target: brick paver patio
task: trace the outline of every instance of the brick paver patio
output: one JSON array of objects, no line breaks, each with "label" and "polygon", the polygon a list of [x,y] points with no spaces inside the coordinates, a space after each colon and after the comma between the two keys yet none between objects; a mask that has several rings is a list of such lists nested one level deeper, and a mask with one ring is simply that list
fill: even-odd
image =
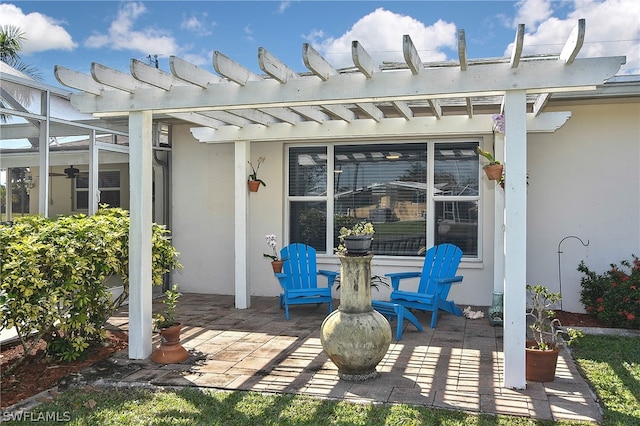
[{"label": "brick paver patio", "polygon": [[[578,372],[567,349],[561,350],[555,381],[548,383],[528,383],[526,391],[501,388],[503,376],[502,327],[491,327],[487,319],[471,320],[442,313],[436,329],[429,328],[430,313],[417,312],[416,316],[425,329],[422,333],[406,322],[402,341],[393,341],[385,357],[378,367],[379,377],[365,382],[350,382],[339,379],[337,369],[323,351],[320,341],[320,326],[328,311],[327,305],[304,305],[291,307],[291,318],[288,322],[278,304],[278,298],[252,297],[252,306],[245,310],[234,309],[234,296],[184,294],[179,303],[179,317],[183,324],[182,343],[192,356],[182,364],[160,365],[148,360],[129,360],[126,351],[85,370],[75,381],[97,385],[191,386],[231,390],[303,394],[318,397],[366,402],[413,404],[481,413],[493,413],[524,416],[538,419],[602,421],[602,412],[591,390]],[[128,320],[126,309],[110,319],[109,326],[127,330]],[[154,312],[163,308],[157,299],[154,303]],[[158,343],[159,336],[154,336],[154,348]]]}]

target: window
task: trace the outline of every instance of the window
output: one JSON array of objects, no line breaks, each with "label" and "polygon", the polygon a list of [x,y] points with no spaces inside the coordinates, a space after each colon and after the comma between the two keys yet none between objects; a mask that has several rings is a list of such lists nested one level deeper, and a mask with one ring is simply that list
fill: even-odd
[{"label": "window", "polygon": [[[111,207],[120,207],[120,171],[100,171],[98,177],[98,187],[100,195],[100,204],[107,204]],[[76,176],[75,181],[75,210],[88,210],[89,183],[89,179],[86,173]]]},{"label": "window", "polygon": [[425,249],[435,244],[450,242],[461,247],[466,257],[478,257],[478,239],[479,163],[476,149],[478,141],[468,142],[436,142],[341,145],[290,147],[288,151],[288,181],[289,241],[309,244],[321,253],[332,253],[339,243],[337,236],[340,228],[364,220],[373,222],[376,229],[372,249],[376,255],[393,256],[422,256]]}]

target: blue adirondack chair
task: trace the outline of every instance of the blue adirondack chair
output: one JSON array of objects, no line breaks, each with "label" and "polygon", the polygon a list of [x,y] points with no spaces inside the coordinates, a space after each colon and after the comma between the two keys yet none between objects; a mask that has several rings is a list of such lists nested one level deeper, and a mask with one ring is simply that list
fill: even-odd
[{"label": "blue adirondack chair", "polygon": [[[329,312],[333,311],[332,294],[332,286],[339,272],[324,270],[317,270],[316,257],[316,250],[312,247],[299,243],[293,243],[281,249],[281,258],[285,259],[282,273],[275,273],[284,292],[280,294],[280,307],[285,307],[285,318],[289,320],[289,305],[329,303]],[[327,276],[327,287],[318,287],[317,274]]]},{"label": "blue adirondack chair", "polygon": [[[401,305],[408,309],[414,309],[432,312],[430,328],[436,328],[438,311],[442,310],[458,316],[462,316],[462,310],[452,301],[447,300],[448,294],[452,284],[462,282],[463,276],[455,276],[462,256],[462,250],[457,246],[450,244],[441,244],[431,248],[426,252],[422,272],[405,272],[384,274],[390,278],[393,290],[390,296],[390,301]],[[416,291],[404,291],[399,288],[401,279],[420,277],[419,285]]]}]

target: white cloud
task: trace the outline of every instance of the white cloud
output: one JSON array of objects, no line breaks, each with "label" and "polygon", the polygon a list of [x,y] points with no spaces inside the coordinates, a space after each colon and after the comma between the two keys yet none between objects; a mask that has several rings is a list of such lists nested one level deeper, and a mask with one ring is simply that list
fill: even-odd
[{"label": "white cloud", "polygon": [[539,23],[548,19],[552,14],[551,4],[550,0],[521,0],[516,3],[517,13],[511,26],[515,28],[519,24],[525,24],[525,28],[532,30],[536,28]]},{"label": "white cloud", "polygon": [[337,38],[328,37],[320,30],[314,30],[305,37],[333,66],[339,68],[353,65],[351,57],[351,43],[356,39],[379,65],[384,61],[403,61],[402,44],[402,35],[409,34],[423,61],[445,61],[447,57],[442,48],[455,48],[457,41],[457,32],[455,24],[439,20],[429,26],[409,16],[402,15],[380,8],[358,20],[350,30]]},{"label": "white cloud", "polygon": [[184,14],[180,27],[189,31],[190,31],[199,36],[207,36],[212,34],[212,28],[217,25],[215,21],[210,23],[207,22],[207,17],[208,15],[205,11],[200,17],[192,15],[188,17]]},{"label": "white cloud", "polygon": [[[559,53],[568,37],[580,18],[585,18],[586,24],[585,41],[578,57],[621,56],[626,56],[626,63],[619,73],[640,73],[640,48],[638,48],[638,39],[640,39],[640,3],[636,0],[607,0],[603,1],[587,0],[575,0],[572,5],[572,9],[567,15],[566,19],[551,16],[539,22],[536,28],[532,32],[525,26],[527,32],[525,36],[523,54],[527,55],[542,53]],[[529,16],[537,16],[530,11],[532,5],[539,5],[542,0],[528,0],[520,3],[521,9],[519,13],[526,9]],[[512,48],[511,44],[504,54],[509,55]],[[544,12],[537,15],[543,16]]]},{"label": "white cloud", "polygon": [[25,38],[20,54],[29,55],[38,52],[50,50],[72,50],[78,45],[72,39],[71,35],[62,27],[61,23],[51,18],[36,12],[30,13],[25,15],[20,7],[10,4],[0,4],[0,25],[13,25],[21,28]]},{"label": "white cloud", "polygon": [[145,4],[129,2],[131,3],[124,3],[120,8],[116,19],[111,23],[107,34],[96,33],[86,39],[84,43],[85,47],[94,48],[108,47],[114,50],[132,50],[147,54],[170,55],[175,54],[180,50],[174,38],[161,30],[153,28],[145,28],[138,30],[134,30],[135,22],[139,16],[146,12]]},{"label": "white cloud", "polygon": [[280,13],[284,13],[285,10],[291,5],[291,1],[281,1],[278,8],[278,12]]}]

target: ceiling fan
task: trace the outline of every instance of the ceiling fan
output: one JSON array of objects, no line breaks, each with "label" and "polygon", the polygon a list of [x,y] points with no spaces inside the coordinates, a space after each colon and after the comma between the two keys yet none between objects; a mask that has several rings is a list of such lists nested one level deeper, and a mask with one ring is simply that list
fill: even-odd
[{"label": "ceiling fan", "polygon": [[64,169],[64,173],[59,173],[51,172],[50,171],[49,176],[64,176],[68,178],[72,179],[78,176],[82,176],[84,177],[88,176],[88,173],[84,172],[81,173],[79,169],[74,167],[75,166],[71,165],[70,166]]}]

